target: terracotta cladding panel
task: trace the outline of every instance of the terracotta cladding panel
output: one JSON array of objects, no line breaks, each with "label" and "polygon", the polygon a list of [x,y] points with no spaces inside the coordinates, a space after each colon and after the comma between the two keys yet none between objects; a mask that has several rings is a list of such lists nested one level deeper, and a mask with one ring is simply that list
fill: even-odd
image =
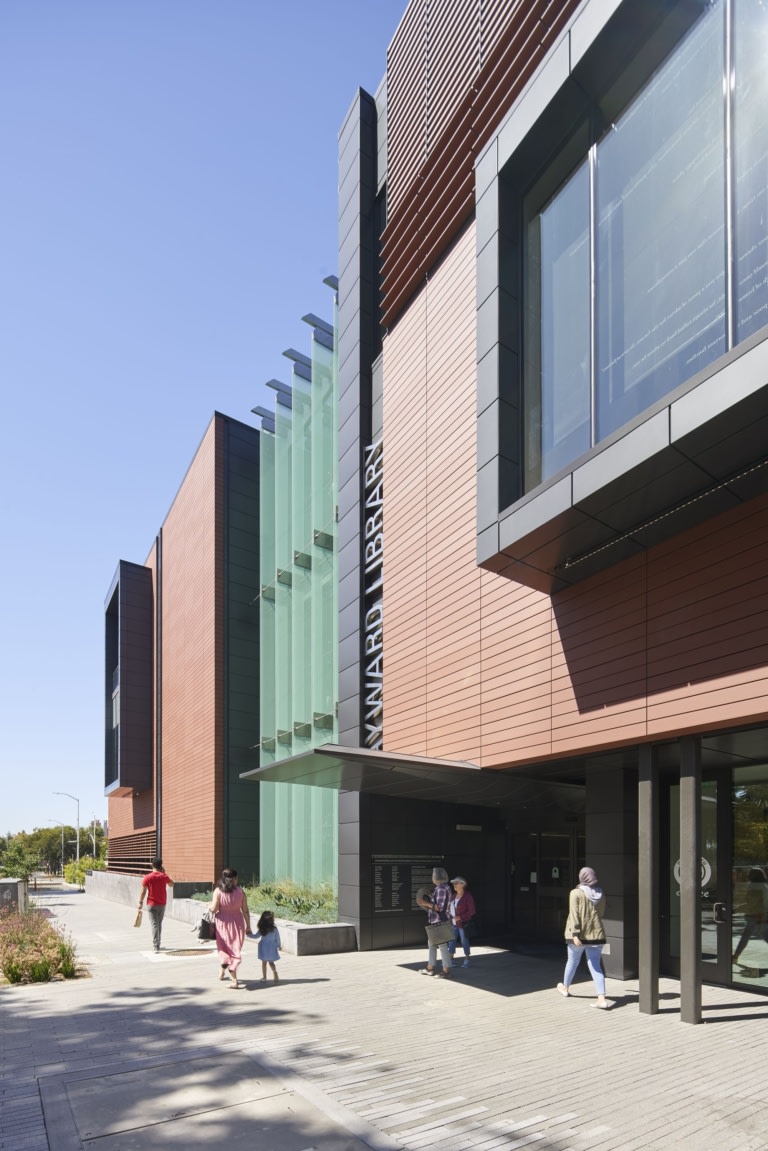
[{"label": "terracotta cladding panel", "polygon": [[500,737],[494,740],[489,738],[484,739],[482,754],[476,760],[479,766],[487,768],[498,768],[505,767],[518,763],[533,764],[544,760],[548,757],[550,750],[549,739],[543,742],[534,735],[517,737],[503,732]]},{"label": "terracotta cladding panel", "polygon": [[733,680],[727,677],[700,686],[695,696],[668,693],[655,698],[648,704],[648,733],[655,738],[665,737],[669,732],[710,730],[719,726],[733,726],[764,721],[766,716],[766,677],[762,669],[751,676],[743,675]]},{"label": "terracotta cladding panel", "polygon": [[764,497],[697,528],[673,546],[664,545],[649,568],[648,661],[649,725],[655,731],[672,715],[680,716],[688,707],[693,723],[702,706],[708,709],[714,723],[716,714],[732,715],[742,697],[745,706],[754,712],[756,683],[764,693],[768,687],[768,589],[766,539],[768,524],[768,500]]},{"label": "terracotta cladding panel", "polygon": [[180,881],[212,878],[221,861],[217,859],[221,814],[223,755],[220,689],[222,661],[221,532],[222,455],[220,449],[221,426],[215,419],[207,432],[162,528],[162,690],[163,852],[166,863]]},{"label": "terracotta cladding panel", "polygon": [[387,342],[384,351],[384,372],[387,383],[384,391],[385,571],[384,596],[384,639],[387,664],[385,674],[385,745],[392,750],[412,749],[414,754],[426,754],[425,708],[426,654],[425,612],[427,595],[426,544],[426,405],[426,342],[424,332],[424,309],[417,304],[404,319],[396,341]]},{"label": "terracotta cladding panel", "polygon": [[152,792],[146,792],[137,797],[129,796],[117,796],[108,798],[109,839],[114,839],[131,836],[139,832],[153,831],[155,826],[154,815],[154,798]]}]

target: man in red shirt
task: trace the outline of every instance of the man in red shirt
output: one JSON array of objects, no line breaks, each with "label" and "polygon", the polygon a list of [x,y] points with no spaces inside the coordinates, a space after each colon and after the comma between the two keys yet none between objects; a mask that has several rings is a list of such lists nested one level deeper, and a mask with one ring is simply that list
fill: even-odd
[{"label": "man in red shirt", "polygon": [[147,901],[147,909],[151,920],[152,928],[153,948],[155,952],[159,952],[163,919],[167,902],[167,888],[173,886],[173,881],[166,873],[161,859],[154,859],[152,864],[153,870],[143,878],[141,892],[138,907],[142,909],[145,897]]}]

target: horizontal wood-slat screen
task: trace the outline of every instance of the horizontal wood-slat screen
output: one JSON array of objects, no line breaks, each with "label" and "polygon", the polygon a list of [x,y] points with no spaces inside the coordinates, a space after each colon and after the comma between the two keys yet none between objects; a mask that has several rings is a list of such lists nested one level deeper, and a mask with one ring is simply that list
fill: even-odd
[{"label": "horizontal wood-slat screen", "polygon": [[157,838],[154,830],[127,836],[112,836],[110,828],[107,868],[108,872],[127,874],[145,874],[152,869],[152,861],[157,855]]},{"label": "horizontal wood-slat screen", "polygon": [[382,237],[382,325],[391,327],[408,301],[474,213],[474,161],[563,30],[580,0],[453,0],[412,0],[389,49],[387,72],[388,110],[388,221]]},{"label": "horizontal wood-slat screen", "polygon": [[412,182],[410,174],[418,170],[427,155],[426,131],[427,40],[426,0],[411,0],[401,20],[387,53],[387,137],[388,177],[387,195],[388,213],[393,213],[402,202],[404,194]]}]

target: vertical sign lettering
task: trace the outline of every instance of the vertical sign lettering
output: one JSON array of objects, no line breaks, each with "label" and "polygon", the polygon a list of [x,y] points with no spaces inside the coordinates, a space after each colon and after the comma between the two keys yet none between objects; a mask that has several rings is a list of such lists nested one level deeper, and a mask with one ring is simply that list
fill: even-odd
[{"label": "vertical sign lettering", "polygon": [[365,526],[363,539],[364,603],[365,612],[363,641],[364,689],[364,746],[373,749],[381,749],[383,740],[383,604],[382,600],[384,540],[383,529],[383,441],[379,440],[365,448],[364,471]]}]

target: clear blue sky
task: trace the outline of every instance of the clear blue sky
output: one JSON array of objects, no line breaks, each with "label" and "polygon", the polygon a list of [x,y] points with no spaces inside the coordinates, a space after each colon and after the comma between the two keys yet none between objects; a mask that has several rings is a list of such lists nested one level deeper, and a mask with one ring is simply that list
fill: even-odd
[{"label": "clear blue sky", "polygon": [[250,422],[253,405],[274,402],[265,380],[289,375],[285,348],[308,349],[307,311],[330,318],[332,298],[322,279],[337,272],[337,132],[359,85],[373,93],[385,71],[387,49],[407,0],[5,0],[0,5],[0,327],[2,557],[0,580],[0,833],[75,821],[75,802],[52,793],[60,789],[80,798],[80,823],[107,816],[103,787],[103,602],[119,559],[143,562],[214,409]]}]

